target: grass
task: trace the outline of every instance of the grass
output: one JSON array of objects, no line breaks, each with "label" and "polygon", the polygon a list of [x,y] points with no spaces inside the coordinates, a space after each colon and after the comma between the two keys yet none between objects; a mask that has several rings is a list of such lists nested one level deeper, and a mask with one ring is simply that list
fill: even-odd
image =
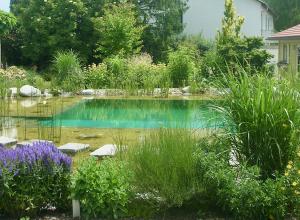
[{"label": "grass", "polygon": [[234,131],[229,131],[235,152],[239,160],[254,165],[258,165],[261,169],[263,175],[269,177],[274,175],[275,171],[283,173],[285,168],[289,161],[293,159],[295,155],[295,151],[299,142],[298,134],[299,124],[299,94],[290,88],[289,84],[282,81],[278,81],[263,75],[249,76],[244,71],[238,76],[234,76],[230,74],[226,76],[225,83],[229,89],[226,94],[225,99],[225,106],[219,106],[219,109],[227,115],[230,121],[234,123]]},{"label": "grass", "polygon": [[135,182],[137,189],[140,193],[148,193],[159,199],[159,201],[170,206],[181,206],[183,202],[190,199],[198,189],[195,165],[193,154],[197,146],[197,139],[189,130],[183,129],[160,129],[151,132],[143,141],[129,148],[127,154],[127,158],[131,167],[135,174]]}]

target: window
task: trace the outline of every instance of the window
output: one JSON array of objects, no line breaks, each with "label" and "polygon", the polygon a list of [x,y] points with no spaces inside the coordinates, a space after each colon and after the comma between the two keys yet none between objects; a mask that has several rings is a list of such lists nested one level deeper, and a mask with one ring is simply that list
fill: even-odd
[{"label": "window", "polygon": [[286,44],[285,44],[283,46],[283,61],[287,63],[288,63],[289,59],[289,56],[288,51],[289,53],[288,49],[288,45]]}]

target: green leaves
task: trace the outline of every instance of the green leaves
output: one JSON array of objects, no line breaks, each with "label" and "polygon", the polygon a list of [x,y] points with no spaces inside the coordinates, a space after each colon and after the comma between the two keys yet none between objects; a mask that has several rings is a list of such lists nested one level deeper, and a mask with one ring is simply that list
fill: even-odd
[{"label": "green leaves", "polygon": [[123,216],[127,213],[127,207],[131,194],[131,184],[132,173],[128,170],[126,162],[116,161],[112,159],[106,159],[100,162],[93,158],[83,162],[73,177],[73,194],[74,198],[79,199],[81,204],[83,215],[86,219],[97,218],[111,218],[116,219]]},{"label": "green leaves", "polygon": [[141,38],[143,33],[144,27],[138,23],[137,14],[136,14],[134,5],[127,3],[121,3],[117,4],[110,4],[106,5],[103,11],[104,13],[103,17],[98,17],[93,20],[95,29],[100,37],[97,42],[97,50],[96,48],[97,56],[95,57],[105,58],[110,56],[119,55],[126,57],[140,52],[142,46],[142,42]]},{"label": "green leaves", "polygon": [[1,10],[0,11],[0,38],[4,36],[3,35],[7,33],[16,25],[17,21],[15,17],[15,16],[10,13],[7,13]]}]

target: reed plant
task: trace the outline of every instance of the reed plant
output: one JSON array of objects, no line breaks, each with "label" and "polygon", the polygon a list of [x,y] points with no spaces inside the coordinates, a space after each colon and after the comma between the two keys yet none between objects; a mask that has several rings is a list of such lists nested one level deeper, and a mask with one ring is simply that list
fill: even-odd
[{"label": "reed plant", "polygon": [[232,142],[232,146],[239,160],[247,163],[252,166],[258,165],[260,167],[263,177],[272,177],[277,171],[283,173],[285,168],[290,160],[294,159],[299,142],[299,102],[300,100],[299,93],[295,92],[285,81],[278,81],[265,75],[260,75],[250,76],[243,70],[238,76],[231,74],[226,75],[224,82],[227,89],[225,91],[225,102],[218,108],[227,115],[230,122],[234,124],[234,128],[229,131]]},{"label": "reed plant", "polygon": [[135,185],[140,194],[151,195],[158,199],[162,203],[161,205],[168,207],[177,206],[181,206],[183,202],[190,199],[197,192],[198,186],[196,171],[196,162],[193,157],[194,152],[197,147],[197,141],[193,134],[189,130],[183,129],[161,129],[157,131],[153,131],[140,143],[135,146],[128,148],[128,153],[127,157],[135,176]]}]

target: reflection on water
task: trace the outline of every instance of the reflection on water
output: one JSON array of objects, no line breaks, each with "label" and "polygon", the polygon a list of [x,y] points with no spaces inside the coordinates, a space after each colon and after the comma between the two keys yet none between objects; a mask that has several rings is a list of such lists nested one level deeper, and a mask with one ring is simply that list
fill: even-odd
[{"label": "reflection on water", "polygon": [[43,139],[61,142],[67,135],[72,140],[74,135],[71,131],[62,135],[62,127],[65,132],[69,128],[77,129],[80,132],[90,133],[85,129],[89,129],[95,133],[95,129],[122,129],[127,132],[132,128],[138,129],[157,128],[163,127],[174,128],[181,128],[185,127],[198,128],[219,128],[224,126],[224,119],[222,115],[211,108],[212,103],[208,101],[186,100],[157,100],[111,99],[104,99],[82,100],[78,98],[53,98],[49,100],[42,98],[16,99],[10,100],[0,100],[0,136],[6,136],[20,140],[35,139]]},{"label": "reflection on water", "polygon": [[[219,113],[212,109],[212,103],[208,101],[184,100],[150,100],[114,99],[96,99],[92,100],[83,100],[71,108],[56,116],[55,119],[62,127],[79,127],[102,128],[158,128],[162,127],[175,128],[189,127],[196,128],[203,128],[222,127],[224,123],[223,117]],[[46,125],[47,121],[43,123]]]}]

